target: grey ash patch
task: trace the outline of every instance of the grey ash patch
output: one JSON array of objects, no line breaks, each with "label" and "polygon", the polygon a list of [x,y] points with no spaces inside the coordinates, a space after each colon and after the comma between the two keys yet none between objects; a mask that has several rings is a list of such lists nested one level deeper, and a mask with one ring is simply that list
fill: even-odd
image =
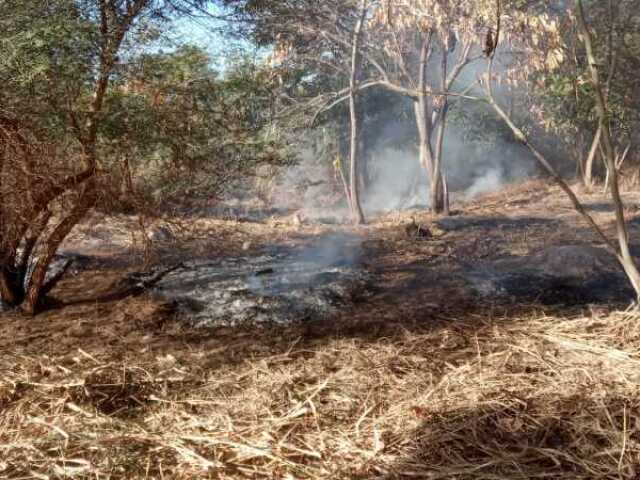
[{"label": "grey ash patch", "polygon": [[155,293],[164,299],[174,302],[185,318],[195,325],[200,327],[262,323],[285,324],[298,321],[323,318],[343,307],[371,294],[370,276],[360,263],[360,241],[355,237],[344,235],[333,235],[319,238],[311,245],[301,249],[275,249],[260,256],[239,257],[216,261],[186,263],[183,268],[168,275],[155,287]]},{"label": "grey ash patch", "polygon": [[633,291],[615,258],[603,248],[585,245],[566,245],[549,247],[529,256],[505,259],[477,264],[470,268],[464,275],[472,290],[482,297],[499,300],[532,301],[544,304],[575,305],[604,302],[622,302],[631,301],[634,296]]}]

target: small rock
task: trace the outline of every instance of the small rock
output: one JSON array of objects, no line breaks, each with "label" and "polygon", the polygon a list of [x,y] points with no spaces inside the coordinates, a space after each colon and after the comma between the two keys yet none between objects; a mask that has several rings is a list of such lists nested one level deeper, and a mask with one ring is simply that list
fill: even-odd
[{"label": "small rock", "polygon": [[250,241],[245,241],[242,245],[242,250],[245,251],[249,250],[251,248],[252,244]]}]

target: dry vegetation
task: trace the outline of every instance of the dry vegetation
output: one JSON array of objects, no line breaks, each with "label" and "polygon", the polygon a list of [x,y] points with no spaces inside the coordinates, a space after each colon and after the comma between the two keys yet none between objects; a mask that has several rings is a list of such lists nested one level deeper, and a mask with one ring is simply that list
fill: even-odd
[{"label": "dry vegetation", "polygon": [[4,384],[1,395],[2,475],[7,478],[494,478],[636,478],[640,450],[637,355],[640,345],[637,311],[601,315],[564,317],[538,314],[506,318],[488,312],[463,319],[440,318],[431,329],[397,329],[377,338],[337,336],[315,338],[290,332],[256,343],[254,333],[217,335],[198,339],[186,332],[166,332],[163,348],[150,334],[129,348],[117,346],[95,353],[95,345],[60,356],[34,353],[2,356]]},{"label": "dry vegetation", "polygon": [[[249,330],[222,328],[197,332],[184,325],[166,305],[145,296],[108,303],[80,303],[27,320],[5,315],[0,328],[0,478],[198,478],[333,479],[456,478],[465,479],[594,478],[636,478],[640,471],[640,367],[640,312],[601,305],[574,309],[525,305],[505,307],[436,300],[447,292],[430,284],[406,289],[409,266],[420,257],[435,269],[443,254],[428,254],[424,244],[392,236],[399,220],[392,215],[366,232],[368,251],[380,265],[394,265],[387,273],[389,293],[348,310],[330,321],[276,329],[259,327]],[[574,218],[555,189],[544,189],[534,182],[465,206],[466,212],[479,215],[527,215],[544,205],[555,205],[552,216]],[[257,244],[270,241],[302,241],[303,234],[314,235],[316,227],[291,228],[283,222],[256,224],[215,221],[230,248],[249,237]],[[59,286],[68,296],[98,294],[123,273],[103,268],[67,280]],[[560,241],[561,232],[536,231],[535,224],[527,235],[504,236],[504,243],[515,253],[549,241]],[[476,239],[450,233],[443,236],[457,254],[475,245],[477,256],[487,255]],[[573,225],[562,230],[571,239],[577,234]]]},{"label": "dry vegetation", "polygon": [[[637,75],[640,39],[635,1],[584,2],[530,2],[423,0],[417,1],[99,0],[0,0],[0,389],[0,479],[191,479],[372,480],[417,479],[640,479],[640,305],[628,302],[640,296],[639,243],[629,244],[640,232]],[[469,202],[456,198],[524,176],[525,146],[549,177],[511,186]],[[401,199],[422,203],[427,172],[431,214],[420,208],[364,218],[363,210]],[[581,177],[583,187],[566,183],[555,169]],[[338,223],[346,204],[356,227]],[[609,192],[595,190],[604,174]],[[417,154],[420,166],[402,167]]]}]

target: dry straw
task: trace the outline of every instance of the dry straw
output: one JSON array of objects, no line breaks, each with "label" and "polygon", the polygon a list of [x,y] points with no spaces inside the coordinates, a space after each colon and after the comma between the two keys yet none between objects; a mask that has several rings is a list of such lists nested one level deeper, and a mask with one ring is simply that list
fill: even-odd
[{"label": "dry straw", "polygon": [[343,337],[285,340],[279,351],[257,345],[252,335],[216,353],[194,344],[173,352],[147,352],[120,363],[104,361],[101,356],[81,349],[74,361],[8,354],[1,358],[0,417],[0,478],[114,478],[415,479],[637,478],[640,471],[640,356],[640,317],[634,310],[568,318],[539,314],[507,319],[478,314],[461,320],[445,318],[428,331],[401,331],[389,338]]}]

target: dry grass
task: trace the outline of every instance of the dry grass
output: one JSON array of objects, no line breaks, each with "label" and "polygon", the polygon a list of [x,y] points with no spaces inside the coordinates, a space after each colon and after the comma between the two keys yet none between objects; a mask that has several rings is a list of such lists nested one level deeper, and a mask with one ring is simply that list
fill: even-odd
[{"label": "dry grass", "polygon": [[[388,479],[529,479],[533,478],[604,479],[640,479],[640,311],[609,312],[606,307],[586,314],[519,306],[520,314],[474,305],[462,305],[452,286],[425,282],[427,271],[437,280],[439,269],[451,268],[450,256],[425,253],[426,243],[408,241],[401,232],[406,216],[392,214],[364,231],[367,260],[380,270],[387,294],[318,329],[302,327],[280,330],[192,332],[172,320],[169,312],[143,298],[105,305],[77,305],[30,320],[10,318],[0,320],[0,479],[46,478],[109,479]],[[567,224],[532,224],[523,231],[476,227],[446,233],[445,241],[457,257],[470,250],[470,261],[480,256],[477,238],[488,242],[492,254],[527,252],[551,243],[586,242],[588,237],[559,192],[532,182],[464,206],[465,215],[472,217],[534,218],[543,214]],[[301,241],[331,227],[207,220],[193,223],[194,255],[201,251],[223,255],[247,254],[242,244],[248,240],[254,245]],[[101,269],[63,285],[69,298],[100,290],[110,277]],[[610,219],[609,211],[596,212],[602,220]],[[433,218],[420,214],[417,220],[429,223]]]},{"label": "dry grass", "polygon": [[632,311],[566,318],[534,314],[521,318],[493,318],[490,313],[440,322],[440,326],[421,332],[401,331],[391,338],[282,339],[281,351],[275,353],[247,334],[242,342],[213,351],[196,343],[161,353],[142,350],[117,363],[106,348],[98,357],[78,347],[76,356],[56,358],[36,355],[5,354],[0,361],[0,478],[186,478],[349,479],[415,478],[498,479],[561,478],[637,478],[640,465],[640,313]]}]

